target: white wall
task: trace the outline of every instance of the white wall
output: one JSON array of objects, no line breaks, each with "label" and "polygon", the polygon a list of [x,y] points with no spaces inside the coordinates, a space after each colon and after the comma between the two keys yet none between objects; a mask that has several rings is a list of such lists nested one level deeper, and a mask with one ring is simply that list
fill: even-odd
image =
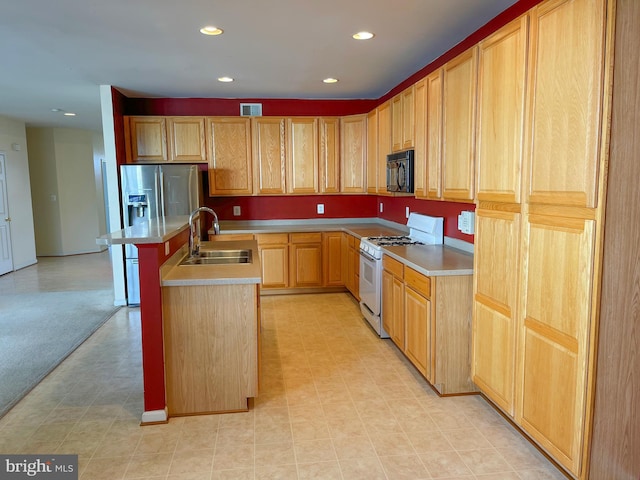
[{"label": "white wall", "polygon": [[105,202],[99,200],[105,198],[105,192],[103,174],[103,165],[105,162],[105,153],[103,137],[101,133],[93,132],[92,136],[93,146],[93,150],[94,172],[96,189],[98,200],[98,223],[100,235],[104,235],[107,231],[106,215]]},{"label": "white wall", "polygon": [[[32,204],[28,155],[27,151],[26,128],[23,122],[0,116],[0,150],[5,153],[8,201],[9,210],[12,220],[10,225],[14,269],[19,269],[37,263]],[[13,144],[18,145],[19,151],[14,150]]]},{"label": "white wall", "polygon": [[103,201],[102,194],[98,194],[96,187],[96,173],[94,169],[93,132],[79,129],[28,127],[27,138],[30,153],[29,158],[32,183],[37,254],[55,256],[97,252],[104,249],[96,244],[96,238],[102,234],[100,227],[100,205]]}]

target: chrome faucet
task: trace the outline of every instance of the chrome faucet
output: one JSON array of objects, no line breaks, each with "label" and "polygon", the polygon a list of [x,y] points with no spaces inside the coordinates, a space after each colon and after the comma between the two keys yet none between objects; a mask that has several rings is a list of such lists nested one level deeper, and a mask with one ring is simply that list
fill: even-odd
[{"label": "chrome faucet", "polygon": [[189,256],[197,256],[199,253],[201,239],[200,238],[198,225],[194,223],[195,218],[198,217],[200,212],[207,212],[214,216],[213,228],[216,235],[220,233],[219,223],[217,214],[210,208],[206,207],[200,207],[191,212],[189,219],[189,227],[190,231],[189,240]]}]

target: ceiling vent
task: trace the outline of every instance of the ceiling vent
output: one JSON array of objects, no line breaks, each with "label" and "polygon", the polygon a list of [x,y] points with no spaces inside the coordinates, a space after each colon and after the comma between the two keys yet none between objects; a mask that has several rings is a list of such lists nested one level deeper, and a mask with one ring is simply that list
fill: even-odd
[{"label": "ceiling vent", "polygon": [[262,104],[258,103],[240,103],[240,116],[262,116]]}]

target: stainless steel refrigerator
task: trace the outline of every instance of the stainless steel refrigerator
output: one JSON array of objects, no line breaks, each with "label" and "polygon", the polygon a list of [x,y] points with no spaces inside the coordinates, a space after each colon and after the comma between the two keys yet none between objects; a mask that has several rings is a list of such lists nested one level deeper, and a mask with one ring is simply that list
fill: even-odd
[{"label": "stainless steel refrigerator", "polygon": [[[174,216],[187,215],[199,206],[201,201],[201,182],[197,165],[180,164],[182,165],[121,165],[121,182],[122,202],[124,225],[128,227],[147,222],[151,219]],[[128,304],[135,305],[140,303],[139,275],[138,266],[138,250],[134,245],[125,245],[125,266]]]}]

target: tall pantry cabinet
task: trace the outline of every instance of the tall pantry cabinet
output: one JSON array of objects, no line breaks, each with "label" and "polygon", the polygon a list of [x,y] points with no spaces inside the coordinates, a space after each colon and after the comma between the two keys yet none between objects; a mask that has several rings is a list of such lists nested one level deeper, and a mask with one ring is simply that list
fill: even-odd
[{"label": "tall pantry cabinet", "polygon": [[485,394],[576,478],[586,478],[594,382],[603,216],[602,197],[605,191],[608,128],[613,0],[547,0],[479,44],[478,122],[476,143],[477,161],[477,210],[474,291],[473,380]]}]

